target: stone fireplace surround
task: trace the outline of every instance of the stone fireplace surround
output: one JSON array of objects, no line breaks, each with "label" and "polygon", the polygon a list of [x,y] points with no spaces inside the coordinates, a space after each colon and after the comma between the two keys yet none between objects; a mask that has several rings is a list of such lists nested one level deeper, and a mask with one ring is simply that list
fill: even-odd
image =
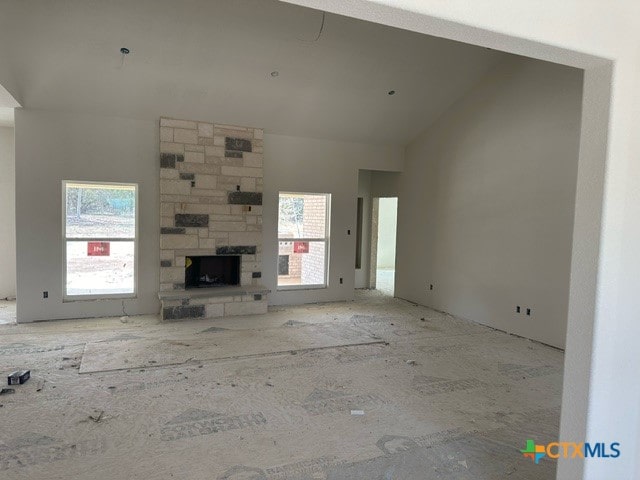
[{"label": "stone fireplace surround", "polygon": [[[161,229],[160,234],[160,285],[161,315],[163,320],[173,320],[267,313],[267,289],[260,285],[262,258],[263,129],[175,119],[161,117],[160,122],[160,195]],[[187,256],[207,256],[212,255],[240,255],[240,286],[185,289],[185,262]]]}]

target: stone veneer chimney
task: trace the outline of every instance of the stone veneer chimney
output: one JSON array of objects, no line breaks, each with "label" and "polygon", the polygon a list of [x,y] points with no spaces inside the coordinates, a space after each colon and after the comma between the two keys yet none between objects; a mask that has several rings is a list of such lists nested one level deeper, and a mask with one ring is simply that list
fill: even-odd
[{"label": "stone veneer chimney", "polygon": [[[160,209],[161,215],[160,250],[160,298],[162,302],[162,318],[167,320],[204,317],[267,313],[267,290],[260,286],[262,255],[263,129],[223,125],[205,122],[160,118]],[[241,255],[240,286],[185,290],[185,261],[187,256],[206,256],[211,255]]]}]

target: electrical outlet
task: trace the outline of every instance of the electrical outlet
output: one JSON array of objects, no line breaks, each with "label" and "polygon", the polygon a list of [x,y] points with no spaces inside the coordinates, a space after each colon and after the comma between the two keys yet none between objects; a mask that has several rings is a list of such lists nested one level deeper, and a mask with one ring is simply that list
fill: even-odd
[{"label": "electrical outlet", "polygon": [[343,279],[341,276],[339,280],[341,285],[342,283],[343,285]]},{"label": "electrical outlet", "polygon": [[521,313],[521,308],[520,306],[516,306],[516,311],[517,313]]},{"label": "electrical outlet", "polygon": [[526,315],[529,316],[531,315],[531,308],[527,308],[526,311]]},{"label": "electrical outlet", "polygon": [[43,291],[43,298],[47,299],[48,297],[48,291]]},{"label": "electrical outlet", "polygon": [[349,235],[351,235],[351,231],[349,228],[347,231],[348,236]]},{"label": "electrical outlet", "polygon": [[434,288],[433,284],[430,284],[429,290],[433,290]]}]

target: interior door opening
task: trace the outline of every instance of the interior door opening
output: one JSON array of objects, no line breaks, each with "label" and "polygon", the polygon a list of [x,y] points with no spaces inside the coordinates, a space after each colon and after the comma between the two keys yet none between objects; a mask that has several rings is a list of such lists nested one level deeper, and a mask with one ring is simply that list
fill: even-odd
[{"label": "interior door opening", "polygon": [[396,237],[397,225],[397,213],[398,197],[383,197],[374,199],[372,211],[372,220],[371,279],[375,281],[371,287],[386,295],[394,296],[395,290]]}]

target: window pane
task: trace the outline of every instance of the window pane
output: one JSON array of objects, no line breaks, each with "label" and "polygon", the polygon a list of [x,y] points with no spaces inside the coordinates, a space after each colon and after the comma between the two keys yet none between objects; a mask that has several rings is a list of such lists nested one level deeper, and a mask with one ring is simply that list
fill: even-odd
[{"label": "window pane", "polygon": [[279,238],[325,238],[326,234],[326,225],[327,195],[322,195],[281,193],[279,199],[279,213],[278,234]]},{"label": "window pane", "polygon": [[134,253],[135,249],[133,241],[100,242],[74,241],[67,241],[67,268],[66,285],[67,295],[134,294]]},{"label": "window pane", "polygon": [[303,242],[299,241],[280,241],[279,246],[278,269],[278,286],[295,285],[325,285],[325,265],[326,241]]},{"label": "window pane", "polygon": [[66,203],[66,238],[109,238],[135,238],[135,186],[77,184],[67,183],[65,195]]}]

